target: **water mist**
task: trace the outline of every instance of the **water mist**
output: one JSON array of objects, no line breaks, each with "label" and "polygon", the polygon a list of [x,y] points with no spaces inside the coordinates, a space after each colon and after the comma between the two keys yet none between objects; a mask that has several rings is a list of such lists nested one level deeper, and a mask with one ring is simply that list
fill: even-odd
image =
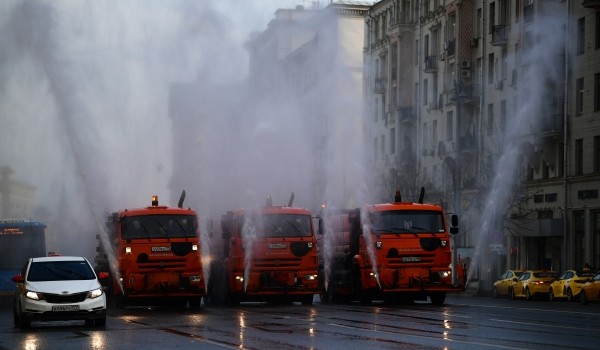
[{"label": "water mist", "polygon": [[[527,159],[526,144],[539,142],[530,135],[535,135],[538,127],[542,122],[542,117],[548,117],[549,113],[545,109],[544,103],[549,95],[557,91],[549,91],[549,81],[555,83],[559,91],[563,77],[561,64],[557,58],[563,53],[564,35],[556,35],[556,31],[564,28],[565,19],[564,12],[559,5],[549,2],[544,4],[543,16],[529,34],[536,41],[529,43],[531,47],[523,47],[521,59],[521,68],[524,76],[519,81],[519,96],[525,96],[519,100],[514,114],[508,116],[501,150],[495,166],[495,175],[492,180],[485,201],[478,230],[479,234],[473,262],[475,267],[482,255],[487,254],[485,244],[488,240],[490,233],[498,229],[496,223],[503,220],[510,208],[511,200],[520,180],[518,173],[519,168]],[[474,276],[475,269],[470,269],[467,284]],[[516,58],[512,59],[517,62]]]}]

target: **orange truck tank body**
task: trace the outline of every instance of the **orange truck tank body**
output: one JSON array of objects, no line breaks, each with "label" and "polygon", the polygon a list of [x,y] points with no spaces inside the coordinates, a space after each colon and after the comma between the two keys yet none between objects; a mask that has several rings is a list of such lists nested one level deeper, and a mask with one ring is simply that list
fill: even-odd
[{"label": "orange truck tank body", "polygon": [[113,298],[120,307],[129,304],[146,304],[158,302],[189,302],[189,306],[199,306],[202,298],[206,293],[205,282],[202,272],[201,247],[197,214],[193,209],[187,208],[159,206],[157,202],[151,206],[143,208],[126,209],[113,213],[108,218],[107,224],[110,247],[99,246],[100,258],[97,258],[97,269],[101,271],[109,271],[110,254],[114,254],[113,282],[109,287],[108,299]]},{"label": "orange truck tank body", "polygon": [[[450,233],[442,206],[437,205],[405,202],[396,202],[387,204],[365,205],[362,209],[347,210],[325,215],[323,229],[324,233],[319,243],[322,252],[329,252],[320,256],[327,268],[321,273],[328,273],[323,277],[327,282],[327,289],[322,298],[327,301],[344,301],[357,300],[369,302],[376,298],[391,301],[398,299],[425,300],[428,296],[434,304],[443,304],[447,292],[459,292],[464,291],[465,272],[460,263],[453,272]],[[452,284],[452,273],[457,273],[457,284]]]},{"label": "orange truck tank body", "polygon": [[244,301],[296,301],[312,305],[314,294],[320,294],[318,279],[318,261],[316,240],[310,211],[303,208],[276,206],[271,206],[253,209],[240,209],[228,212],[221,219],[221,235],[213,234],[213,243],[211,243],[211,276],[209,280],[209,300],[219,303],[235,304]]}]

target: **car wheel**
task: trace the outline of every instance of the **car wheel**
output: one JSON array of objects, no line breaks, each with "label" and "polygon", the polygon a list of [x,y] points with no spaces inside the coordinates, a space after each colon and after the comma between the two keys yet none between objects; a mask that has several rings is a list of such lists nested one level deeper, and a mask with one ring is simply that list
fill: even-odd
[{"label": "car wheel", "polygon": [[31,322],[27,320],[24,320],[21,314],[20,315],[18,311],[17,310],[15,305],[13,308],[13,319],[14,327],[24,329],[30,328],[31,324]]},{"label": "car wheel", "polygon": [[532,298],[531,294],[529,289],[528,288],[525,290],[525,294],[526,300],[531,300]]},{"label": "car wheel", "polygon": [[567,289],[567,301],[571,302],[572,300],[573,302],[573,296],[572,291],[569,287],[569,289]]},{"label": "car wheel", "polygon": [[438,306],[444,305],[446,294],[445,292],[440,292],[438,293],[434,293],[430,295],[430,299],[432,304]]},{"label": "car wheel", "polygon": [[497,289],[498,288],[494,287],[493,292],[493,297],[495,298],[499,298],[499,294]]},{"label": "car wheel", "polygon": [[554,296],[553,290],[550,288],[548,296],[549,301],[556,301],[556,298]]},{"label": "car wheel", "polygon": [[509,298],[509,299],[513,300],[515,299],[515,295],[514,290],[513,288],[510,288],[508,292]]},{"label": "car wheel", "polygon": [[585,291],[583,290],[582,290],[579,295],[581,305],[587,305],[588,303],[588,302]]},{"label": "car wheel", "polygon": [[94,323],[95,323],[95,326],[100,327],[104,327],[106,324],[106,317],[102,317],[104,318],[96,319]]}]

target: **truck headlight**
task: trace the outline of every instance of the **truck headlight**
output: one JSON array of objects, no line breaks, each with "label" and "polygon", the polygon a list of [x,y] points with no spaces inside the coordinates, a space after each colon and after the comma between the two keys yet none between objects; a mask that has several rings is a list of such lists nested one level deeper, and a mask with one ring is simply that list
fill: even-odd
[{"label": "truck headlight", "polygon": [[449,271],[439,271],[439,273],[440,277],[445,278],[450,277],[451,275],[451,271],[447,270]]}]

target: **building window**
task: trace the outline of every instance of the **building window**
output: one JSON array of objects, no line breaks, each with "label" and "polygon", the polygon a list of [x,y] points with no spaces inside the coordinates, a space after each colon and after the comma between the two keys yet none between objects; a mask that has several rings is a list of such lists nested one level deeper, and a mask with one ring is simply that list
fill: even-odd
[{"label": "building window", "polygon": [[493,134],[494,116],[493,104],[488,104],[488,109],[487,116],[488,114],[487,123],[487,135],[490,136]]},{"label": "building window", "polygon": [[500,130],[503,132],[507,131],[506,130],[506,126],[507,108],[507,104],[506,100],[502,100],[500,106]]},{"label": "building window", "polygon": [[574,262],[574,266],[583,268],[584,263],[583,258],[585,255],[584,239],[585,233],[585,215],[584,211],[573,211],[573,218],[574,246],[573,253],[575,261]]},{"label": "building window", "polygon": [[594,112],[596,112],[600,111],[600,73],[596,73],[594,76]]},{"label": "building window", "polygon": [[598,11],[596,12],[596,16],[595,37],[595,49],[600,49],[600,11]]},{"label": "building window", "polygon": [[575,111],[576,115],[579,115],[583,113],[583,104],[584,82],[584,78],[578,78],[576,81],[576,90],[575,97],[576,95],[575,107]]},{"label": "building window", "polygon": [[436,147],[438,142],[437,133],[437,120],[434,120],[433,122],[432,139],[433,140],[432,145],[432,149],[434,149],[434,151]]},{"label": "building window", "polygon": [[[414,57],[414,65],[417,66],[419,61],[419,57],[418,53],[419,51],[420,50],[416,49],[414,51],[415,56]],[[418,48],[419,46],[419,40],[415,40],[415,48]]]},{"label": "building window", "polygon": [[575,175],[582,175],[583,173],[583,139],[579,139],[575,140]]},{"label": "building window", "polygon": [[494,55],[495,54],[491,53],[488,56],[488,84],[492,84],[494,81]]},{"label": "building window", "polygon": [[515,23],[518,23],[519,21],[521,11],[520,4],[521,0],[514,0],[515,12]]},{"label": "building window", "polygon": [[385,135],[382,135],[381,138],[381,153],[382,157],[385,156],[386,152],[385,154]]},{"label": "building window", "polygon": [[592,268],[597,270],[600,269],[600,211],[592,211],[593,223],[593,233],[592,231],[593,236],[592,241],[593,241],[592,252],[592,259],[591,264]]},{"label": "building window", "polygon": [[453,111],[449,111],[448,113],[447,111],[447,139],[448,141],[452,141],[453,139],[454,130]]},{"label": "building window", "polygon": [[594,139],[594,148],[593,152],[594,162],[594,172],[599,173],[600,171],[600,136],[595,136]]},{"label": "building window", "polygon": [[558,158],[557,167],[558,167],[557,171],[558,177],[560,177],[564,176],[564,143],[560,143],[557,151],[558,153]]},{"label": "building window", "polygon": [[477,19],[476,17],[477,22],[475,26],[476,30],[476,36],[477,38],[481,38],[482,37],[481,33],[482,33],[481,27],[482,17],[482,9],[480,8],[481,9],[477,9]]},{"label": "building window", "polygon": [[377,137],[375,137],[373,146],[374,146],[373,150],[374,150],[373,156],[375,161],[376,160],[378,159],[378,141]]},{"label": "building window", "polygon": [[423,105],[426,106],[428,102],[428,80],[426,79],[424,79],[423,84]]},{"label": "building window", "polygon": [[579,54],[583,54],[585,49],[585,17],[583,17],[578,19],[577,24],[577,32],[576,53]]},{"label": "building window", "polygon": [[496,24],[495,6],[495,2],[493,2],[489,4],[489,31],[487,31],[491,34],[493,31],[493,29]]},{"label": "building window", "polygon": [[394,42],[391,46],[391,81],[396,81],[397,79],[397,74],[398,54],[398,44]]},{"label": "building window", "polygon": [[395,154],[395,145],[396,141],[395,128],[390,128],[390,154]]}]

